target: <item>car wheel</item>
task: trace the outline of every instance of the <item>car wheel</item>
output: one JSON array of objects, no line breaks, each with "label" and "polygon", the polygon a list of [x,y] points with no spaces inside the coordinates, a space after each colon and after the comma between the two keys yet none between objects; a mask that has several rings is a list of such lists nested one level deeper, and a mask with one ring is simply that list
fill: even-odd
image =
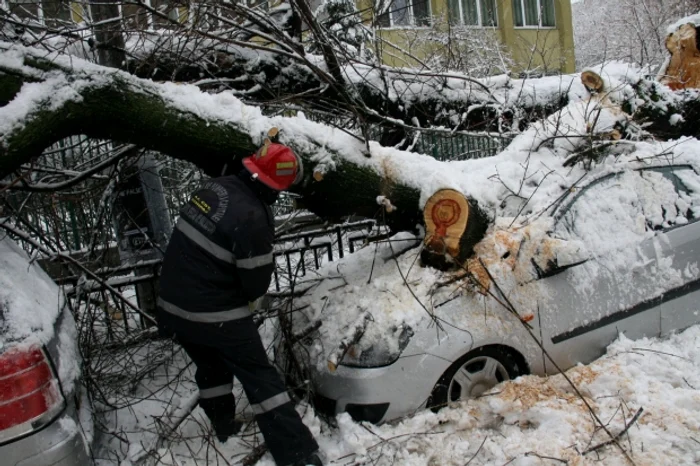
[{"label": "car wheel", "polygon": [[436,411],[452,402],[478,397],[501,382],[515,378],[525,372],[518,364],[511,351],[495,346],[486,346],[471,351],[456,361],[442,376],[435,386],[428,401],[427,406]]}]

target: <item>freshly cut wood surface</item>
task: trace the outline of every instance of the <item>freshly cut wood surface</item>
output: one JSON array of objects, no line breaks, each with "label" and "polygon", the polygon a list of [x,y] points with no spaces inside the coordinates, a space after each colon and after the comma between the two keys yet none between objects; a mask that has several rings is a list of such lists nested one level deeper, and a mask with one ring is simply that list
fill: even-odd
[{"label": "freshly cut wood surface", "polygon": [[592,71],[584,71],[581,75],[581,80],[584,85],[588,90],[590,92],[600,92],[604,91],[604,82],[602,78],[596,73]]},{"label": "freshly cut wood surface", "polygon": [[423,213],[426,232],[423,251],[421,257],[424,263],[431,266],[444,269],[457,264],[462,264],[471,254],[476,243],[483,238],[486,229],[487,221],[483,213],[477,208],[460,192],[450,189],[444,189],[433,194],[424,207]]},{"label": "freshly cut wood surface", "polygon": [[700,55],[697,28],[692,24],[685,24],[672,34],[667,37],[666,46],[671,55],[671,59],[662,79],[663,83],[667,84],[673,90],[693,88],[700,88]]}]

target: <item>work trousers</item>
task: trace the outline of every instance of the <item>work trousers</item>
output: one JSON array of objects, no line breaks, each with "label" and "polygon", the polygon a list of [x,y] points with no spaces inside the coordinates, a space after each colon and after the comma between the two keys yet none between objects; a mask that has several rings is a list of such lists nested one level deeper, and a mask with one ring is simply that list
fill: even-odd
[{"label": "work trousers", "polygon": [[[200,392],[200,404],[214,424],[224,422],[235,415],[235,403],[232,391],[234,376],[240,381],[253,410],[256,421],[265,439],[266,444],[277,465],[286,466],[306,457],[318,450],[318,445],[298,414],[277,371],[270,363],[252,317],[220,325],[193,323],[192,332],[175,330],[178,340],[197,367],[195,378]],[[203,338],[202,325],[215,326],[209,343]]]}]

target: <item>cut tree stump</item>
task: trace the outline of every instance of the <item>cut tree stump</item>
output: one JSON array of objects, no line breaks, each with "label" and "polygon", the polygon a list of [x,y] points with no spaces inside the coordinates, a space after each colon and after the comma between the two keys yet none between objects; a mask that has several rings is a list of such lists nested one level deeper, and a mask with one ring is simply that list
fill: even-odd
[{"label": "cut tree stump", "polygon": [[700,62],[699,39],[697,29],[695,25],[689,23],[683,25],[673,33],[668,36],[666,40],[666,46],[671,55],[671,58],[662,78],[661,82],[667,85],[674,90],[693,88],[700,88]]},{"label": "cut tree stump", "polygon": [[423,249],[421,256],[423,263],[443,270],[459,264],[464,264],[465,260],[472,254],[474,245],[483,238],[488,224],[485,214],[478,208],[474,202],[469,200],[460,192],[450,189],[445,189],[437,192],[427,201],[423,211],[426,232]]},{"label": "cut tree stump", "polygon": [[590,93],[599,93],[604,91],[604,82],[602,78],[596,73],[592,71],[584,71],[581,75],[581,80],[583,84]]}]

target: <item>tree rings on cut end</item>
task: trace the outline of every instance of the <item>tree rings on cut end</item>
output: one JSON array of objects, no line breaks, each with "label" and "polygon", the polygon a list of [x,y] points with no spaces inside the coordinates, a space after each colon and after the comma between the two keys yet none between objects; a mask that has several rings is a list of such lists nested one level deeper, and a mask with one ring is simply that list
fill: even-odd
[{"label": "tree rings on cut end", "polygon": [[473,251],[473,247],[484,235],[487,223],[484,214],[460,192],[448,188],[437,192],[428,200],[423,211],[426,233],[421,258],[425,264],[441,269],[446,269],[455,263],[462,264]]},{"label": "tree rings on cut end", "polygon": [[599,93],[603,91],[605,86],[604,81],[601,76],[596,73],[592,71],[584,71],[581,75],[581,80],[583,84],[589,92],[594,93]]}]

